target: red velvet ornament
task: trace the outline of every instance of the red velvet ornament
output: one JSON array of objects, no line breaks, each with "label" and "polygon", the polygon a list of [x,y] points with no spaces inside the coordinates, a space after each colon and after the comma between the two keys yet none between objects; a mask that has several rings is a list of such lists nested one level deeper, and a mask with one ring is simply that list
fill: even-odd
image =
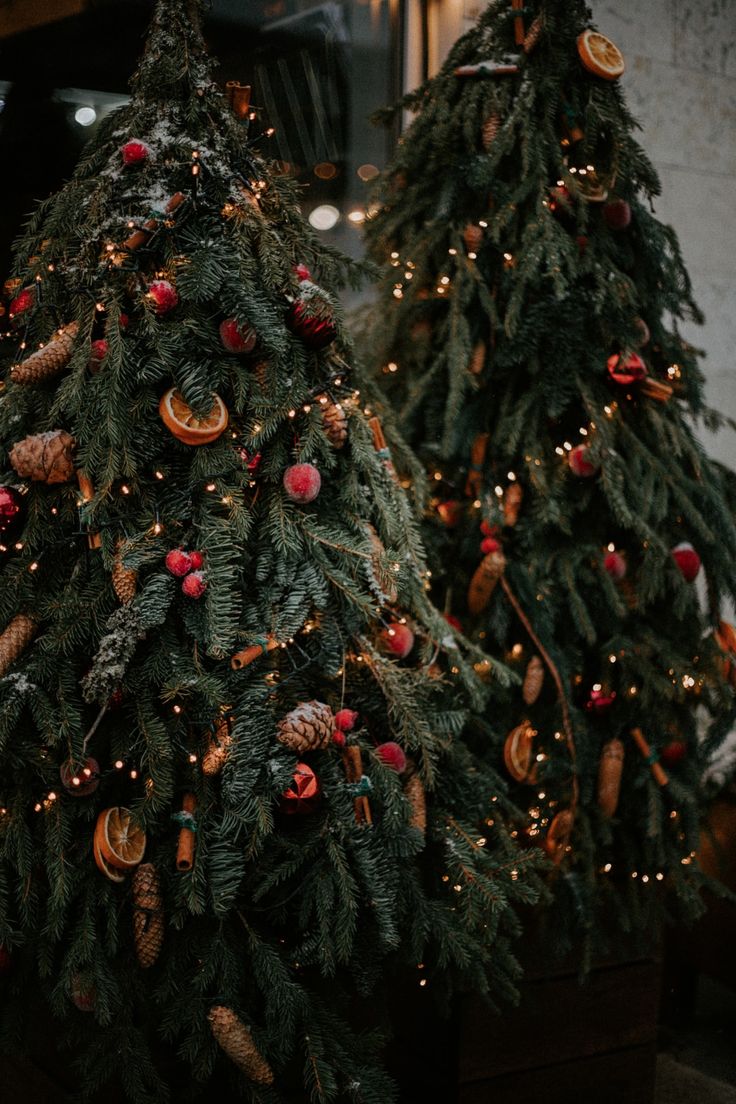
[{"label": "red velvet ornament", "polygon": [[185,596],[194,599],[199,599],[205,592],[207,588],[207,584],[201,572],[197,571],[193,571],[183,579],[181,586],[182,591]]},{"label": "red velvet ornament", "polygon": [[82,764],[75,764],[70,760],[63,762],[60,767],[60,776],[63,787],[70,794],[77,797],[85,797],[91,794],[98,788],[100,777],[100,769],[99,764],[93,757],[87,757]]},{"label": "red velvet ornament", "polygon": [[630,225],[632,216],[631,208],[628,202],[622,199],[614,199],[604,205],[603,210],[603,218],[609,228],[615,231],[620,231],[625,229]]},{"label": "red velvet ornament", "polygon": [[151,154],[151,149],[146,143],[132,138],[121,147],[121,154],[124,166],[129,166],[140,165],[146,162]]},{"label": "red velvet ornament", "polygon": [[499,526],[495,524],[490,524],[485,518],[480,524],[480,530],[483,535],[487,537],[494,537],[498,535],[499,531]]},{"label": "red velvet ornament", "polygon": [[192,570],[200,570],[202,567],[204,562],[204,558],[202,553],[198,551],[191,551],[189,555]]},{"label": "red velvet ornament", "polygon": [[608,552],[604,558],[604,568],[615,581],[620,581],[627,575],[627,565],[625,556],[618,552]]},{"label": "red velvet ornament", "polygon": [[383,629],[380,635],[380,642],[384,652],[402,659],[410,653],[414,645],[414,634],[408,626],[399,622],[395,622]]},{"label": "red velvet ornament", "polygon": [[672,549],[672,555],[679,569],[685,580],[689,583],[695,580],[701,568],[701,559],[699,555],[692,545],[687,542],[683,542]]},{"label": "red velvet ornament", "polygon": [[8,313],[11,320],[24,313],[32,307],[35,303],[36,292],[34,287],[30,287],[21,290],[9,303]]},{"label": "red velvet ornament", "polygon": [[487,554],[499,550],[501,546],[500,542],[493,537],[485,537],[482,541],[480,547],[481,554]]},{"label": "red velvet ornament", "polygon": [[292,782],[282,796],[280,804],[283,812],[287,814],[303,815],[311,812],[319,802],[321,795],[321,790],[318,778],[312,768],[307,763],[299,762],[296,766]]},{"label": "red velvet ornament", "polygon": [[10,951],[4,945],[0,945],[0,976],[6,976],[10,971],[12,967],[12,957]]},{"label": "red velvet ornament", "polygon": [[300,338],[307,347],[314,350],[322,349],[334,341],[337,332],[335,324],[329,314],[314,309],[310,301],[296,299],[289,308],[286,319],[286,324],[290,331]]},{"label": "red velvet ornament", "polygon": [[99,339],[91,342],[88,364],[89,370],[94,374],[100,370],[101,365],[109,351],[109,342],[105,339]]},{"label": "red velvet ornament", "polygon": [[376,747],[376,754],[381,761],[388,767],[394,770],[398,773],[402,773],[406,769],[407,761],[406,755],[404,751],[398,743],[392,741],[388,741],[381,744]]},{"label": "red velvet ornament", "polygon": [[321,487],[321,477],[319,471],[314,465],[307,463],[293,465],[286,469],[283,478],[283,485],[289,499],[300,504],[306,504],[312,502],[319,494]]},{"label": "red velvet ornament", "polygon": [[339,748],[345,747],[346,743],[346,733],[337,728],[333,731],[332,740],[333,744]]},{"label": "red velvet ornament", "polygon": [[450,613],[445,613],[443,616],[446,622],[452,627],[458,631],[462,633],[462,623],[458,617]]},{"label": "red velvet ornament", "polygon": [[687,745],[685,741],[681,740],[674,740],[665,746],[661,751],[659,755],[660,761],[667,767],[672,768],[681,762],[687,754]]},{"label": "red velvet ornament", "polygon": [[311,271],[303,264],[297,264],[293,270],[300,282],[305,281],[312,281]]},{"label": "red velvet ornament", "polygon": [[177,292],[173,285],[167,280],[157,280],[149,284],[147,294],[155,304],[156,314],[161,315],[168,313],[176,307],[179,301],[179,297]]},{"label": "red velvet ornament", "polygon": [[647,374],[646,364],[638,354],[633,353],[626,356],[622,354],[614,354],[608,358],[607,363],[608,373],[612,380],[618,384],[627,386],[644,378]]},{"label": "red velvet ornament", "polygon": [[4,535],[15,530],[22,522],[24,502],[23,497],[15,488],[7,486],[0,486],[0,534]]},{"label": "red velvet ornament", "polygon": [[334,719],[336,728],[345,732],[352,731],[359,716],[358,712],[353,710],[344,708],[338,711],[335,715]]},{"label": "red velvet ornament", "polygon": [[165,563],[168,571],[173,575],[177,577],[182,577],[186,575],[191,571],[193,566],[190,554],[182,549],[171,549],[166,557]]},{"label": "red velvet ornament", "polygon": [[449,528],[453,528],[457,526],[461,519],[462,511],[462,504],[457,500],[448,500],[439,503],[437,506],[437,512],[444,525]]},{"label": "red velvet ornament", "polygon": [[587,478],[593,476],[597,473],[598,467],[590,459],[590,446],[586,445],[578,445],[570,451],[568,459],[569,467],[571,471],[575,476]]},{"label": "red velvet ornament", "polygon": [[601,688],[591,690],[590,697],[586,705],[586,709],[597,715],[601,715],[607,712],[614,703],[617,695],[615,691],[606,691]]},{"label": "red velvet ornament", "polygon": [[248,324],[241,325],[233,318],[228,318],[221,323],[219,327],[220,338],[226,350],[234,354],[246,354],[251,352],[255,345],[257,340],[256,330]]}]

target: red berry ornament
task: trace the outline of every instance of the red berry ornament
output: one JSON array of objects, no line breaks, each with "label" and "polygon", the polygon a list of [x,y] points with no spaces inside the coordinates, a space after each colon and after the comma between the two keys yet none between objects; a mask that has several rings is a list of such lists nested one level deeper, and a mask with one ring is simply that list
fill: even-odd
[{"label": "red berry ornament", "polygon": [[450,613],[443,614],[445,620],[448,624],[459,632],[462,632],[462,623],[458,617]]},{"label": "red berry ornament", "polygon": [[147,161],[151,154],[151,149],[146,143],[132,138],[121,147],[121,154],[124,166],[130,166],[141,165]]},{"label": "red berry ornament", "polygon": [[205,592],[207,588],[207,584],[201,572],[197,571],[193,571],[183,579],[181,587],[183,594],[188,597],[194,599],[199,599]]},{"label": "red berry ornament", "polygon": [[614,199],[603,206],[603,216],[606,223],[609,228],[615,231],[621,231],[625,229],[630,225],[632,216],[631,208],[628,202],[622,199]]},{"label": "red berry ornament", "polygon": [[625,556],[618,552],[614,551],[606,554],[604,561],[604,568],[615,581],[620,581],[626,576],[627,570],[627,565]]},{"label": "red berry ornament", "polygon": [[175,308],[180,300],[177,292],[173,285],[168,281],[164,280],[159,280],[151,283],[148,287],[148,295],[155,305],[156,314],[163,315],[169,312]]},{"label": "red berry ornament", "polygon": [[586,709],[597,715],[601,715],[607,712],[615,702],[616,696],[616,691],[607,691],[601,688],[592,688],[589,699],[586,705]]},{"label": "red berry ornament", "polygon": [[596,464],[591,461],[590,456],[590,446],[586,445],[578,445],[570,451],[568,461],[570,470],[575,476],[586,478],[594,476],[598,469]]},{"label": "red berry ornament", "polygon": [[334,719],[336,728],[345,732],[352,731],[359,716],[358,712],[348,709],[341,709],[335,715]]},{"label": "red berry ornament", "polygon": [[607,366],[609,375],[613,381],[620,385],[627,386],[644,378],[647,374],[647,368],[641,357],[637,354],[614,354],[607,359]]},{"label": "red berry ornament", "polygon": [[127,328],[130,323],[130,317],[125,313],[120,313],[118,317],[118,324],[121,331],[123,331]]},{"label": "red berry ornament", "polygon": [[200,570],[202,567],[204,562],[204,558],[202,553],[198,551],[193,551],[189,553],[189,557],[192,570]]},{"label": "red berry ornament", "polygon": [[105,339],[99,339],[91,342],[88,364],[89,370],[94,374],[100,370],[101,365],[109,351],[109,342]]},{"label": "red berry ornament", "polygon": [[302,815],[311,812],[319,802],[321,795],[319,781],[313,769],[307,763],[299,762],[295,769],[292,782],[282,796],[280,804],[283,812],[292,815]]},{"label": "red berry ornament", "polygon": [[250,353],[256,344],[257,336],[253,327],[246,323],[241,325],[233,318],[229,318],[220,323],[219,332],[221,341],[226,350],[234,354],[245,354]]},{"label": "red berry ornament", "polygon": [[8,308],[9,316],[11,320],[21,315],[31,308],[35,302],[35,288],[31,287],[22,290],[11,301]]},{"label": "red berry ornament", "polygon": [[325,306],[313,300],[296,299],[289,308],[286,319],[286,325],[309,349],[318,350],[324,348],[335,339],[337,331],[333,319]]},{"label": "red berry ornament", "polygon": [[339,748],[345,747],[346,743],[346,733],[337,728],[333,731],[332,740],[333,744]]},{"label": "red berry ornament", "polygon": [[240,457],[248,472],[254,476],[260,468],[263,458],[261,452],[251,453],[243,447],[238,450]]},{"label": "red berry ornament", "polygon": [[60,771],[60,776],[63,787],[70,794],[77,797],[85,797],[91,794],[99,787],[100,769],[99,764],[94,758],[88,757],[80,764],[68,760],[61,764]]},{"label": "red berry ornament", "polygon": [[672,551],[672,555],[679,569],[685,580],[689,583],[695,580],[701,568],[701,557],[689,542],[683,542],[675,547]]},{"label": "red berry ornament", "polygon": [[498,535],[499,530],[499,526],[491,523],[484,519],[480,524],[480,529],[482,534],[487,537],[493,537]]},{"label": "red berry ornament", "polygon": [[299,281],[312,281],[311,271],[303,264],[299,264],[294,267],[294,271]]},{"label": "red berry ornament", "polygon": [[660,761],[667,767],[672,768],[681,762],[685,757],[687,753],[687,745],[685,741],[681,740],[673,740],[660,751]]},{"label": "red berry ornament", "polygon": [[414,645],[414,635],[411,629],[405,624],[399,622],[395,622],[381,631],[380,639],[383,650],[389,654],[403,659],[410,653]]},{"label": "red berry ornament", "polygon": [[481,553],[486,554],[499,550],[501,546],[499,541],[493,537],[485,537],[482,541],[480,547]]},{"label": "red berry ornament", "polygon": [[377,746],[376,750],[376,754],[381,761],[388,767],[394,770],[398,773],[402,773],[406,769],[407,761],[405,753],[399,744],[392,741],[388,741]]},{"label": "red berry ornament", "polygon": [[293,465],[286,469],[283,478],[283,485],[289,499],[300,504],[306,504],[312,502],[319,494],[321,487],[321,477],[319,471],[314,465],[307,463]]},{"label": "red berry ornament", "polygon": [[173,549],[167,554],[165,562],[167,570],[173,575],[177,577],[182,577],[188,574],[192,570],[193,566],[191,557],[189,553],[180,548],[178,549]]},{"label": "red berry ornament", "polygon": [[23,498],[17,490],[8,486],[0,486],[0,535],[4,535],[12,532],[17,529],[22,521],[23,511]]}]

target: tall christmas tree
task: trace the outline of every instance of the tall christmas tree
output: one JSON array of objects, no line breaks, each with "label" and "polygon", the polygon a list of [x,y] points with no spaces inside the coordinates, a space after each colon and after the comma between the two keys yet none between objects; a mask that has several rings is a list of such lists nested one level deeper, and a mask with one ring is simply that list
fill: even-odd
[{"label": "tall christmas tree", "polygon": [[426,462],[431,486],[426,531],[438,603],[445,602],[467,633],[516,667],[521,679],[502,712],[488,715],[488,728],[526,814],[518,826],[519,837],[543,846],[556,870],[556,905],[573,923],[550,925],[563,942],[605,918],[621,929],[643,931],[670,906],[662,888],[670,887],[689,913],[697,910],[700,878],[692,858],[698,834],[699,784],[704,760],[722,739],[733,716],[732,629],[720,623],[720,604],[734,593],[736,534],[730,506],[731,476],[705,456],[693,424],[719,422],[705,407],[697,351],[680,336],[681,319],[700,320],[674,232],[654,218],[650,200],[660,192],[656,173],[636,141],[618,81],[625,64],[617,46],[593,28],[583,0],[495,0],[470,32],[458,41],[440,73],[397,106],[417,113],[379,185],[377,212],[368,227],[369,247],[388,272],[371,335],[380,377],[409,442]]},{"label": "tall christmas tree", "polygon": [[66,1023],[86,1092],[113,1078],[132,1102],[211,1098],[214,1077],[238,1079],[243,1099],[381,1102],[394,1098],[371,1039],[353,1031],[345,1003],[403,964],[429,992],[454,976],[506,994],[517,970],[508,945],[517,925],[511,904],[532,896],[524,858],[506,827],[495,773],[472,757],[460,737],[477,680],[448,625],[426,600],[427,575],[414,526],[376,418],[364,409],[350,367],[351,349],[329,292],[345,275],[345,263],[311,238],[288,181],[275,175],[247,139],[247,89],[233,85],[226,99],[212,82],[194,0],[159,0],[130,104],[105,121],[69,185],[42,206],[19,244],[6,345],[11,361],[0,401],[2,552],[0,607],[0,931],[4,1044],[31,1043],[45,1004]]}]

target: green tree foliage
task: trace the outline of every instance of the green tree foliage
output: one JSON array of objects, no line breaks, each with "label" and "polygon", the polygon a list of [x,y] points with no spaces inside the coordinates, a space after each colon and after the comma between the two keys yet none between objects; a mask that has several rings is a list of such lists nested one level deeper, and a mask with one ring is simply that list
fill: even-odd
[{"label": "green tree foliage", "polygon": [[[462,734],[470,705],[479,710],[485,692],[450,627],[427,601],[427,572],[410,509],[350,371],[351,349],[330,292],[350,276],[347,263],[309,236],[291,184],[262,159],[210,76],[195,0],[159,0],[130,104],[105,120],[69,185],[38,209],[18,246],[6,386],[0,401],[4,499],[0,658],[0,940],[6,972],[0,983],[5,1046],[33,1043],[44,1004],[66,1025],[84,1093],[114,1079],[131,1102],[209,1098],[220,1075],[245,1100],[386,1103],[395,1093],[377,1055],[378,1039],[351,1026],[350,1004],[400,966],[437,992],[459,978],[501,997],[512,993],[517,970],[509,945],[518,928],[513,905],[533,898],[531,865],[506,828],[502,783],[466,746]],[[128,848],[146,832],[145,873],[160,882],[160,893],[142,885],[104,831],[106,809],[121,809]],[[180,440],[217,407],[217,397],[228,411],[228,428],[206,444]],[[286,488],[284,474],[297,463],[322,486]],[[161,417],[159,403],[175,387],[180,423]],[[391,764],[375,749],[386,742],[400,745]],[[177,852],[179,840],[193,844],[193,864]],[[8,515],[16,503],[23,524],[14,531]]]},{"label": "green tree foliage", "polygon": [[[690,915],[698,910],[700,877],[691,858],[697,841],[701,768],[732,722],[732,690],[723,680],[723,656],[715,636],[723,600],[733,597],[736,543],[730,474],[707,458],[693,428],[698,418],[711,427],[719,420],[704,404],[698,353],[680,335],[681,320],[700,320],[674,232],[653,217],[651,201],[660,189],[655,172],[639,145],[615,73],[593,73],[586,43],[616,61],[617,51],[590,34],[590,14],[581,0],[534,0],[520,12],[498,0],[454,47],[441,72],[396,107],[416,113],[378,187],[376,212],[367,229],[372,256],[387,267],[369,346],[376,350],[376,371],[409,443],[425,461],[431,481],[425,530],[438,601],[454,611],[468,635],[523,674],[534,663],[523,693],[515,689],[500,712],[487,713],[487,730],[518,782],[514,799],[528,811],[518,825],[519,836],[544,846],[557,868],[550,946],[596,930],[597,918],[641,933],[670,907],[663,883]],[[473,601],[468,588],[481,562],[488,573],[485,597]],[[692,550],[672,551],[689,541],[704,568],[694,584],[677,568],[698,568]],[[600,794],[620,774],[620,789]]]}]

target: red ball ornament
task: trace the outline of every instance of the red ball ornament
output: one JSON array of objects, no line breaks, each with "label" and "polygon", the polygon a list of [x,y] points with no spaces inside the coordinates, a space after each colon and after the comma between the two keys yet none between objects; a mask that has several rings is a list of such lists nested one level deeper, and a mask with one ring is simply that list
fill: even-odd
[{"label": "red ball ornament", "polygon": [[659,755],[660,761],[667,767],[672,768],[681,762],[685,757],[687,753],[687,743],[683,740],[673,740],[662,749]]},{"label": "red ball ornament", "polygon": [[586,709],[597,715],[603,715],[611,708],[615,701],[616,695],[615,691],[607,691],[601,688],[591,690],[590,697],[586,705]]},{"label": "red ball ornament", "polygon": [[167,570],[173,575],[177,577],[182,577],[188,574],[192,570],[193,566],[191,556],[189,553],[180,548],[170,550],[167,554],[165,562]]},{"label": "red ball ornament", "polygon": [[627,563],[624,555],[618,552],[608,552],[604,558],[604,568],[615,581],[620,581],[627,575]]},{"label": "red ball ornament", "polygon": [[335,746],[339,748],[344,748],[346,744],[346,734],[337,727],[333,732],[332,741]]},{"label": "red ball ornament", "polygon": [[125,143],[121,148],[121,154],[124,166],[129,166],[140,165],[146,162],[151,154],[151,149],[144,141],[133,139]]},{"label": "red ball ornament", "polygon": [[12,957],[8,948],[3,945],[0,945],[0,976],[6,976],[10,971],[12,967]]},{"label": "red ball ornament", "polygon": [[403,659],[410,653],[414,645],[414,634],[408,625],[399,622],[395,622],[382,630],[380,637],[380,642],[384,651],[393,656]]},{"label": "red ball ornament", "polygon": [[437,512],[444,525],[449,528],[453,528],[457,526],[461,519],[462,511],[462,504],[457,500],[448,500],[439,503],[437,506]]},{"label": "red ball ornament", "polygon": [[399,744],[393,741],[389,741],[381,744],[376,747],[376,754],[381,761],[389,768],[394,770],[398,773],[402,773],[406,769],[407,761],[406,754]]},{"label": "red ball ornament", "polygon": [[35,303],[36,292],[34,287],[30,287],[21,290],[9,303],[8,313],[11,320],[21,315],[31,308]]},{"label": "red ball ornament", "polygon": [[335,715],[334,719],[336,728],[345,732],[352,731],[354,727],[359,715],[357,711],[344,708],[338,711]]},{"label": "red ball ornament", "polygon": [[484,519],[480,524],[480,530],[483,535],[487,537],[494,537],[498,535],[499,531],[499,526],[491,523]]},{"label": "red ball ornament", "polygon": [[300,504],[306,504],[312,502],[319,494],[321,487],[321,477],[319,471],[314,465],[307,463],[293,465],[286,469],[283,478],[283,485],[289,499]]},{"label": "red ball ornament", "polygon": [[450,613],[445,613],[443,616],[445,620],[448,624],[459,632],[462,632],[462,623],[458,617]]},{"label": "red ball ornament", "polygon": [[642,379],[647,375],[647,368],[641,357],[634,353],[629,355],[615,354],[609,357],[607,361],[608,374],[615,383],[626,386]]},{"label": "red ball ornament", "polygon": [[482,554],[487,554],[499,550],[501,546],[500,542],[493,537],[485,537],[480,544],[480,550]]},{"label": "red ball ornament", "polygon": [[593,476],[597,473],[598,469],[597,465],[590,460],[590,446],[586,445],[578,445],[570,451],[568,459],[569,467],[574,476],[587,478]]},{"label": "red ball ornament", "polygon": [[625,229],[630,225],[632,216],[631,208],[628,202],[622,199],[614,199],[604,205],[603,210],[603,218],[609,228],[615,231],[621,231]]},{"label": "red ball ornament", "polygon": [[93,757],[87,757],[81,765],[68,760],[62,763],[60,767],[60,776],[63,787],[70,794],[77,797],[85,797],[91,794],[98,788],[100,777],[100,769],[99,764]]},{"label": "red ball ornament", "polygon": [[312,276],[310,271],[305,264],[297,264],[293,270],[300,282],[312,280]]},{"label": "red ball ornament", "polygon": [[23,497],[15,488],[7,486],[0,486],[0,534],[6,534],[13,531],[22,523],[23,511]]},{"label": "red ball ornament", "polygon": [[282,796],[280,804],[283,812],[290,815],[303,815],[311,812],[319,802],[321,795],[321,790],[319,781],[313,769],[306,763],[298,762],[295,769],[292,782]]},{"label": "red ball ornament", "polygon": [[189,557],[192,570],[200,570],[202,567],[204,562],[204,558],[202,553],[198,551],[193,551],[189,553]]},{"label": "red ball ornament", "polygon": [[166,314],[175,308],[180,300],[177,292],[173,285],[167,280],[157,280],[149,284],[147,294],[155,305],[156,313],[160,315]]},{"label": "red ball ornament", "polygon": [[199,599],[205,592],[207,588],[207,584],[201,572],[197,571],[193,571],[183,579],[181,586],[182,591],[185,596],[194,599]]},{"label": "red ball ornament", "polygon": [[314,350],[322,349],[334,341],[337,331],[333,319],[324,307],[319,307],[311,301],[296,299],[291,305],[287,313],[286,324],[290,331],[300,338],[307,347]]},{"label": "red ball ornament", "polygon": [[94,374],[100,370],[101,365],[109,351],[109,342],[105,339],[99,339],[91,342],[88,364],[89,370]]},{"label": "red ball ornament", "polygon": [[697,552],[689,542],[683,542],[675,547],[672,551],[672,555],[684,579],[689,583],[695,580],[701,568],[701,558]]},{"label": "red ball ornament", "polygon": [[219,331],[221,342],[227,351],[234,354],[246,354],[251,352],[257,342],[257,334],[253,327],[247,324],[239,325],[235,318],[229,318],[220,323]]}]

